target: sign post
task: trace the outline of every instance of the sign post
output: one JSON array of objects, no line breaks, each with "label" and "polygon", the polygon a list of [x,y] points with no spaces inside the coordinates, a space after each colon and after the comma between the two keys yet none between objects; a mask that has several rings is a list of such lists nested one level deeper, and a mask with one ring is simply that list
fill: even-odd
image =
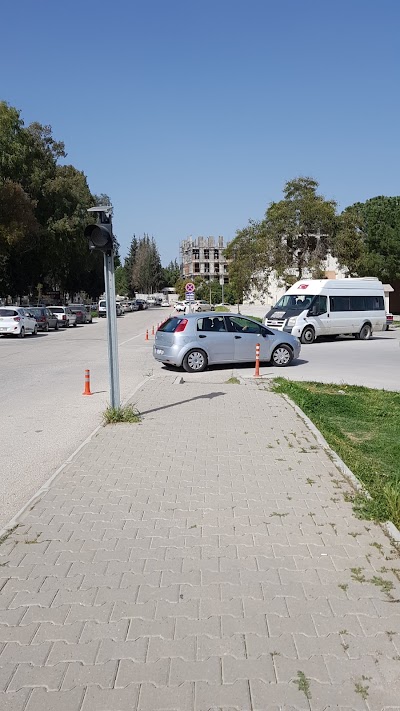
[{"label": "sign post", "polygon": [[192,313],[192,303],[194,302],[195,298],[195,287],[194,283],[188,282],[185,286],[185,301],[189,302],[188,311],[188,313]]}]

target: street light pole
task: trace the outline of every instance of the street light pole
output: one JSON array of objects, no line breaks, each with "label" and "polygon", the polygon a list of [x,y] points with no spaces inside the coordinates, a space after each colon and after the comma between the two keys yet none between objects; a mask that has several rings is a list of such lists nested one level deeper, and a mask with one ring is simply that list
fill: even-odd
[{"label": "street light pole", "polygon": [[119,366],[118,353],[117,320],[116,309],[115,286],[114,257],[114,249],[110,253],[104,253],[104,275],[105,283],[106,305],[107,336],[108,346],[109,383],[110,391],[110,404],[112,408],[120,408],[120,402]]},{"label": "street light pole", "polygon": [[118,356],[117,317],[116,310],[114,256],[115,239],[113,235],[112,224],[112,207],[109,205],[90,208],[88,212],[97,214],[97,223],[86,226],[85,235],[89,241],[90,249],[97,249],[103,252],[104,260],[104,276],[105,284],[108,354],[110,397],[110,406],[116,409],[120,407],[119,365]]}]

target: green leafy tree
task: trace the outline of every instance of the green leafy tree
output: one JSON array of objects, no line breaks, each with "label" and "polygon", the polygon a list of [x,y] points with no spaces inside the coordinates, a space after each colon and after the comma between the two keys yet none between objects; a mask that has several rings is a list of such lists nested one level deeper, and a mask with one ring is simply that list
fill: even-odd
[{"label": "green leafy tree", "polygon": [[347,268],[351,276],[376,276],[385,282],[400,280],[400,197],[393,197],[379,196],[368,200],[364,203],[357,203],[345,209],[340,216],[339,227],[333,247],[333,253],[338,260],[342,268]]},{"label": "green leafy tree", "polygon": [[161,263],[157,247],[154,239],[145,234],[144,237],[139,240],[134,264],[132,270],[132,280],[136,287],[136,290],[141,293],[152,293],[158,290],[162,281],[162,270]]},{"label": "green leafy tree", "polygon": [[162,269],[162,287],[174,287],[176,283],[180,277],[180,270],[179,265],[176,259],[169,263],[166,267]]},{"label": "green leafy tree", "polygon": [[123,266],[118,266],[115,270],[115,285],[117,294],[124,296],[128,296],[128,288],[127,283],[126,272]]},{"label": "green leafy tree", "polygon": [[276,203],[271,203],[266,212],[265,219],[261,226],[270,254],[269,263],[279,276],[285,277],[294,273],[299,279],[307,272],[315,273],[320,271],[334,240],[337,225],[336,208],[336,202],[332,200],[327,200],[317,193],[318,181],[308,177],[298,177],[286,183],[284,189],[284,199]]},{"label": "green leafy tree", "polygon": [[124,264],[124,268],[126,275],[126,280],[127,284],[128,294],[130,298],[134,297],[136,289],[136,286],[133,279],[133,270],[136,260],[137,253],[138,247],[138,241],[135,235],[133,235],[130,245],[127,257],[125,259]]}]

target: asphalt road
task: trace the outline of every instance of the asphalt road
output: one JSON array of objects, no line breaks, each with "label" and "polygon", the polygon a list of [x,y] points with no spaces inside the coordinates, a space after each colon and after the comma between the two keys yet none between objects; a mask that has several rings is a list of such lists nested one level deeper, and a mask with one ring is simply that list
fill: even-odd
[{"label": "asphalt road", "polygon": [[[106,331],[106,320],[100,319],[89,325],[21,339],[0,338],[1,389],[0,394],[0,419],[1,435],[0,458],[0,529],[4,526],[89,435],[101,421],[101,416],[109,401],[109,392]],[[400,329],[379,334],[370,341],[359,341],[349,338],[317,342],[311,345],[303,345],[300,359],[287,369],[262,365],[259,372],[266,379],[280,375],[292,379],[355,384],[400,391]],[[153,308],[142,312],[129,313],[118,319],[118,330],[121,397],[122,401],[130,397],[139,384],[152,375],[157,377],[165,372],[164,366],[153,359],[151,328],[171,313],[170,309]],[[254,364],[236,367],[220,365],[200,374],[181,373],[185,380],[224,381],[232,375],[253,378]],[[92,397],[82,397],[85,368],[90,368]],[[241,312],[250,315],[263,315],[264,308],[243,307]],[[145,330],[149,328],[149,341],[145,340]]]},{"label": "asphalt road", "polygon": [[[1,443],[0,450],[0,529],[8,522],[40,487],[89,435],[101,421],[101,416],[109,401],[108,361],[106,319],[95,319],[93,324],[39,334],[36,338],[31,336],[22,339],[0,338],[0,367],[1,371],[0,412]],[[130,396],[138,385],[153,372],[151,328],[170,314],[170,309],[155,308],[127,314],[118,319],[118,330],[121,396],[122,401]],[[91,397],[82,396],[84,385],[84,372],[87,367],[91,372]],[[150,331],[149,341],[145,341],[146,328]]]}]

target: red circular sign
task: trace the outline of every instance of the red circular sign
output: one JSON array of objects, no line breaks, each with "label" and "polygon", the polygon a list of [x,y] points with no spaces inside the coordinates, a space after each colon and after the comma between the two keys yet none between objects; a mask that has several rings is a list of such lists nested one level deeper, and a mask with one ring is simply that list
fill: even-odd
[{"label": "red circular sign", "polygon": [[188,293],[193,293],[195,290],[195,286],[194,284],[189,282],[185,286],[185,291]]}]

